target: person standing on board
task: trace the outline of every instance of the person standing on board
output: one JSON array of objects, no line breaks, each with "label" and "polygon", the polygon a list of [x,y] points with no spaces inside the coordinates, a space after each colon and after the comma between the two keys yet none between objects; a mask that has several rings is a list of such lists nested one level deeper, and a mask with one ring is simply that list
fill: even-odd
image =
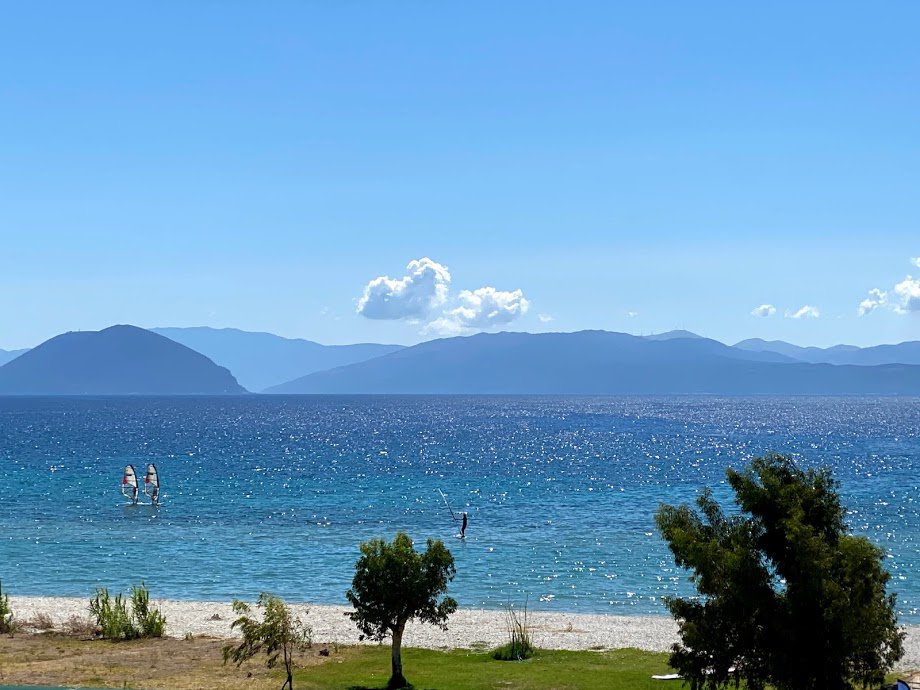
[{"label": "person standing on board", "polygon": [[468,523],[468,516],[467,512],[462,512],[462,521],[460,533],[460,538],[465,538],[465,531],[467,527]]}]

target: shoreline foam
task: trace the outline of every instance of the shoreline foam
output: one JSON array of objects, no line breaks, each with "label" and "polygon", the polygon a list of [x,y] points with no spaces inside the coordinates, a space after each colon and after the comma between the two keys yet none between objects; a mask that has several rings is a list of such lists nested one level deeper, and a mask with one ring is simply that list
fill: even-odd
[{"label": "shoreline foam", "polygon": [[[667,651],[677,638],[677,624],[668,616],[636,616],[530,611],[528,617],[533,629],[533,639],[536,646],[549,649],[578,650],[603,650],[629,647],[650,651]],[[493,648],[507,642],[504,611],[463,608],[449,618],[447,632],[434,626],[409,623],[404,639],[405,646],[435,649],[470,648]],[[235,617],[230,602],[185,601],[158,599],[152,602],[166,617],[166,635],[181,638],[186,635],[228,638],[239,636],[230,626]],[[311,627],[314,642],[348,645],[377,643],[361,639],[359,631],[346,615],[351,607],[330,605],[290,604],[292,611]],[[70,616],[88,617],[88,598],[10,596],[10,604],[17,619],[23,622],[40,613],[49,615],[58,630]],[[905,626],[905,657],[896,665],[900,669],[920,668],[920,626]]]}]

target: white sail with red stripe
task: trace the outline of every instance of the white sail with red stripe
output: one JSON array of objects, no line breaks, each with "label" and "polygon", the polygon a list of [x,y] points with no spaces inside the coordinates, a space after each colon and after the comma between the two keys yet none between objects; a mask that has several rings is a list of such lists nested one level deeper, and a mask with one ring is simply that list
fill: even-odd
[{"label": "white sail with red stripe", "polygon": [[160,486],[158,474],[156,467],[153,463],[147,464],[147,469],[144,481],[144,491],[145,495],[149,496],[154,503],[158,503]]},{"label": "white sail with red stripe", "polygon": [[124,469],[121,485],[121,489],[124,496],[135,502],[137,501],[138,491],[138,482],[136,473],[133,466],[129,464]]}]

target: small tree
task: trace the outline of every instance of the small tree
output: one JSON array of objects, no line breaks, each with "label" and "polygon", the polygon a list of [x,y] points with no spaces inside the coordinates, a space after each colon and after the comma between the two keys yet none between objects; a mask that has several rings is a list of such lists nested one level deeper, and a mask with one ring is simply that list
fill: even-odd
[{"label": "small tree", "polygon": [[[697,499],[699,514],[688,506],[660,506],[655,519],[679,566],[691,569],[700,598],[668,598],[665,603],[679,623],[681,643],[674,645],[669,663],[689,680],[692,689],[714,689],[744,680],[750,690],[762,690],[768,683],[778,690],[846,690],[854,680],[865,687],[882,684],[885,672],[903,655],[903,634],[897,627],[894,596],[885,592],[889,576],[882,566],[883,552],[864,538],[848,534],[836,485],[828,469],[801,471],[789,458],[775,455],[755,459],[744,472],[726,471],[741,514],[726,516],[707,490]],[[729,668],[737,668],[733,679]]]},{"label": "small tree", "polygon": [[356,563],[356,570],[351,589],[345,594],[355,610],[347,614],[367,637],[380,641],[389,635],[392,639],[391,672],[388,688],[402,688],[408,685],[403,673],[401,658],[401,645],[405,626],[408,621],[414,619],[446,629],[446,620],[457,608],[456,600],[446,596],[439,600],[456,573],[453,557],[441,540],[427,540],[427,550],[422,554],[415,551],[411,540],[406,534],[399,532],[390,544],[382,539],[374,539],[359,546],[362,554]]},{"label": "small tree", "polygon": [[238,666],[263,651],[267,655],[266,664],[267,668],[274,668],[281,660],[286,673],[286,679],[281,689],[293,690],[293,654],[310,646],[311,630],[298,618],[293,617],[290,611],[281,599],[263,592],[258,599],[257,607],[264,609],[263,620],[259,621],[248,616],[252,609],[246,604],[236,599],[233,603],[233,611],[240,616],[232,623],[231,628],[240,628],[243,638],[238,646],[227,645],[223,649],[224,664],[231,660]]}]

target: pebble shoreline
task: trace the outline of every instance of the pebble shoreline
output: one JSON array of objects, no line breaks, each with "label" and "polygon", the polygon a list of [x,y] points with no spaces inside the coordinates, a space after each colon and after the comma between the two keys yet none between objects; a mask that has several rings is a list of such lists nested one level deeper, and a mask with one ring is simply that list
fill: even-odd
[{"label": "pebble shoreline", "polygon": [[[604,650],[630,647],[650,651],[667,651],[677,639],[677,625],[671,618],[664,616],[634,616],[530,611],[529,616],[535,645],[541,648],[571,650]],[[504,611],[480,609],[460,609],[450,617],[446,632],[430,625],[408,624],[404,639],[405,646],[435,649],[492,648],[507,642]],[[166,635],[182,638],[186,635],[232,638],[239,635],[230,627],[234,617],[230,602],[181,601],[164,599],[151,602],[166,616]],[[291,604],[292,609],[312,630],[313,640],[318,643],[357,644],[377,644],[360,638],[360,634],[354,624],[345,614],[352,609],[346,606]],[[17,619],[25,621],[40,613],[48,614],[58,629],[72,616],[88,617],[88,599],[55,597],[28,597],[10,596],[9,601]],[[901,669],[920,669],[920,626],[903,626],[906,632],[905,655],[897,667]]]}]

